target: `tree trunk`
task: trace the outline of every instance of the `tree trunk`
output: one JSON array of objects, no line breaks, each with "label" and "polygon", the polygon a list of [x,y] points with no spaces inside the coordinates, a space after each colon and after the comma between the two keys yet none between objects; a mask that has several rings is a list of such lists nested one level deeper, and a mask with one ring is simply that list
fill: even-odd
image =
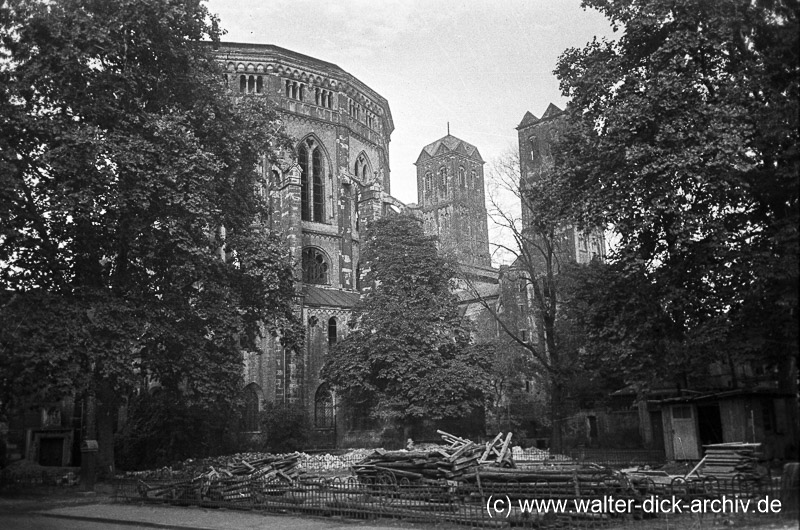
[{"label": "tree trunk", "polygon": [[551,427],[550,450],[554,453],[561,453],[563,449],[563,386],[558,375],[553,375],[551,378],[551,396],[550,409]]},{"label": "tree trunk", "polygon": [[97,435],[98,447],[97,464],[99,477],[113,477],[115,472],[114,456],[114,421],[116,414],[117,399],[113,391],[107,384],[102,384],[98,394],[96,413]]}]

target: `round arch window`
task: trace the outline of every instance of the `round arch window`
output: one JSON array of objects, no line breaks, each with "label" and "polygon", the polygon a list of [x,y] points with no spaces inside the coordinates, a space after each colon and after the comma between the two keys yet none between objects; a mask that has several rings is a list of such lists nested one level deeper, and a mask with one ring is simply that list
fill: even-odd
[{"label": "round arch window", "polygon": [[328,284],[328,271],[329,267],[326,257],[323,252],[315,248],[307,248],[303,250],[302,260],[303,282],[310,284]]}]

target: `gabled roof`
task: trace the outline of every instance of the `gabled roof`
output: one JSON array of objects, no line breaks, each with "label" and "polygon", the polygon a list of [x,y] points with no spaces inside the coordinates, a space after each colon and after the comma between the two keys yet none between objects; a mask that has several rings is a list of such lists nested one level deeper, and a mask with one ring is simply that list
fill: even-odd
[{"label": "gabled roof", "polygon": [[438,156],[454,151],[464,156],[478,160],[482,163],[484,162],[476,147],[454,136],[449,134],[444,137],[432,143],[425,146],[422,150],[417,160],[417,164],[427,158]]},{"label": "gabled roof", "polygon": [[552,103],[550,103],[542,117],[542,120],[552,118],[564,112],[564,111]]},{"label": "gabled roof", "polygon": [[332,289],[328,289],[307,285],[305,291],[304,305],[309,306],[317,306],[332,307],[350,309],[355,306],[360,297],[360,293]]},{"label": "gabled roof", "polygon": [[536,123],[540,121],[538,118],[529,111],[527,111],[524,116],[522,120],[516,128],[516,129],[520,129]]}]

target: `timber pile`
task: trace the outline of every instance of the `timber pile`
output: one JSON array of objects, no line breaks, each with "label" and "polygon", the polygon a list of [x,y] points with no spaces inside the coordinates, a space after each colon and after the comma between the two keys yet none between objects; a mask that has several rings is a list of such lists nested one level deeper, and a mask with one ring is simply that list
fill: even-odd
[{"label": "timber pile", "polygon": [[437,431],[447,444],[430,451],[411,451],[405,450],[393,451],[375,450],[371,455],[352,467],[357,476],[364,482],[380,482],[383,476],[398,481],[405,479],[413,483],[417,483],[441,479],[455,480],[476,467],[483,450],[481,446],[469,440],[441,431]]},{"label": "timber pile", "polygon": [[296,484],[299,474],[298,466],[299,454],[284,456],[274,456],[268,455],[249,460],[244,459],[230,460],[222,466],[210,466],[204,471],[190,478],[155,483],[139,480],[138,487],[140,496],[152,499],[176,500],[183,499],[202,499],[233,502],[251,500],[268,491],[271,486]]},{"label": "timber pile", "polygon": [[544,495],[549,497],[566,498],[579,498],[605,495],[625,489],[611,470],[597,466],[584,466],[571,469],[554,469],[550,468],[532,469],[479,469],[462,477],[463,482],[467,484],[473,483],[487,495],[494,494],[506,494],[513,498],[524,498]]},{"label": "timber pile", "polygon": [[512,454],[510,443],[512,436],[510,431],[503,440],[503,432],[497,434],[491,442],[487,442],[485,451],[478,462],[481,464],[491,464],[503,467],[513,468],[516,467]]},{"label": "timber pile", "polygon": [[698,473],[702,475],[725,479],[731,479],[737,475],[747,479],[757,479],[761,478],[758,468],[758,460],[761,455],[760,451],[761,443],[735,443],[727,443],[704,445],[705,453]]}]

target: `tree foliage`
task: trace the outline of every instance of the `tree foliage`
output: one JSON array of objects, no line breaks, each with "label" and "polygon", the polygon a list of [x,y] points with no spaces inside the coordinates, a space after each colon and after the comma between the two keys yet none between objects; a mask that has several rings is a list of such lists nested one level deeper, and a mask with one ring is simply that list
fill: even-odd
[{"label": "tree foliage", "polygon": [[434,238],[425,236],[419,221],[407,216],[394,216],[370,223],[361,259],[367,269],[365,283],[369,286],[354,310],[349,334],[335,346],[322,371],[322,377],[336,387],[337,393],[352,403],[369,403],[375,416],[407,426],[419,420],[464,416],[483,405],[483,390],[491,360],[469,345],[469,332],[458,312],[457,301],[452,293],[453,267],[438,256]]},{"label": "tree foliage", "polygon": [[4,126],[0,142],[0,290],[0,358],[5,369],[0,377],[0,399],[5,405],[95,391],[101,382],[108,387],[107,404],[140,383],[146,373],[189,407],[233,409],[241,382],[241,348],[253,348],[260,333],[281,333],[285,342],[299,337],[291,310],[292,268],[277,238],[265,228],[266,203],[258,191],[263,175],[255,170],[275,160],[277,150],[288,143],[273,108],[262,98],[230,98],[205,39],[218,39],[216,23],[199,0],[63,0],[48,3],[13,0],[0,7],[0,117]]},{"label": "tree foliage", "polygon": [[[600,331],[612,346],[640,352],[654,368],[678,349],[731,364],[751,358],[780,365],[784,390],[796,391],[798,256],[798,73],[799,8],[795,2],[734,0],[621,1],[587,0],[583,4],[601,10],[622,33],[617,41],[594,41],[584,48],[565,51],[556,70],[564,94],[569,97],[569,126],[555,152],[560,170],[556,193],[572,197],[572,213],[588,226],[612,226],[620,239],[615,268],[632,297],[628,302],[618,297],[602,309],[610,314]],[[639,340],[653,328],[667,336],[672,346],[645,347]]]},{"label": "tree foliage", "polygon": [[[545,155],[523,175],[518,153],[511,153],[496,161],[491,173],[494,190],[490,195],[490,215],[495,223],[505,231],[508,242],[494,243],[499,250],[513,258],[512,271],[525,288],[524,323],[509,322],[505,315],[484,298],[479,296],[485,309],[491,313],[506,338],[524,352],[544,386],[549,406],[548,423],[551,430],[550,448],[557,451],[562,449],[565,420],[569,416],[568,399],[579,376],[584,377],[578,354],[585,341],[583,330],[568,310],[577,280],[583,269],[574,263],[574,227],[570,224],[568,201],[558,193],[558,177],[551,155]],[[530,325],[535,328],[529,341],[520,335],[520,329]],[[472,285],[473,293],[479,294],[477,287]],[[515,206],[508,204],[510,196]]]}]

